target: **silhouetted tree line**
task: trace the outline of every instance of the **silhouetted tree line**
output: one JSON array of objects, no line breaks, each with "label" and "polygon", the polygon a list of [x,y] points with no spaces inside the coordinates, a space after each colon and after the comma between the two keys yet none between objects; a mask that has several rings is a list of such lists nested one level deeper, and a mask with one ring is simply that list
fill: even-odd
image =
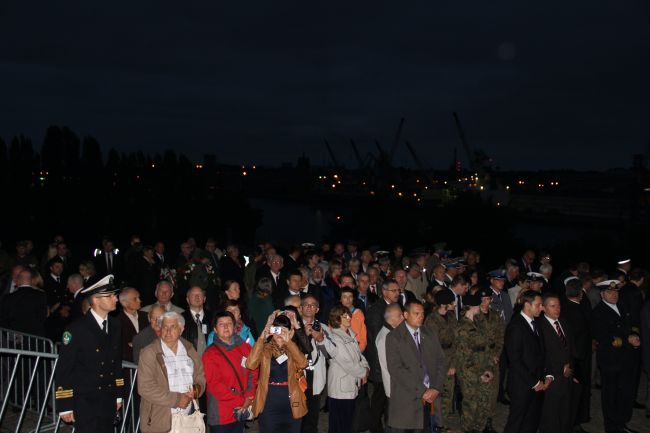
[{"label": "silhouetted tree line", "polygon": [[8,241],[25,237],[48,239],[55,233],[61,232],[78,241],[88,240],[96,243],[102,235],[109,235],[119,239],[136,232],[149,239],[160,237],[182,239],[190,234],[216,236],[225,241],[230,239],[247,240],[254,238],[255,229],[260,223],[260,216],[251,210],[246,199],[227,177],[219,176],[214,157],[207,157],[203,165],[197,166],[184,155],[171,150],[151,155],[139,150],[128,153],[110,149],[104,158],[99,141],[91,136],[81,137],[68,127],[49,126],[39,151],[30,138],[22,135],[14,137],[8,144],[0,138],[0,187],[3,198],[2,214],[3,240]]}]

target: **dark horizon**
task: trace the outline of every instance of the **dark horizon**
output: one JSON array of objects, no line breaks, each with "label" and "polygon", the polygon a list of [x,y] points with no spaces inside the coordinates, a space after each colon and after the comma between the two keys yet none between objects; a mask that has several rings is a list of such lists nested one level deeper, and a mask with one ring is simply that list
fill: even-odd
[{"label": "dark horizon", "polygon": [[[406,118],[403,139],[411,142],[427,168],[440,169],[450,166],[455,146],[464,160],[451,112],[458,111],[471,146],[485,151],[502,170],[568,169],[593,170],[632,166],[632,155],[647,151],[650,85],[650,28],[647,24],[648,4],[639,0],[624,3],[546,2],[542,5],[521,4],[511,0],[488,4],[472,1],[438,4],[398,5],[388,2],[312,5],[298,3],[181,5],[167,1],[144,4],[118,3],[88,5],[82,2],[59,4],[10,0],[4,6],[0,24],[1,48],[0,88],[6,102],[0,109],[0,136],[8,143],[14,135],[25,134],[39,148],[48,125],[67,125],[81,136],[93,135],[106,150],[160,152],[170,148],[196,161],[213,152],[221,163],[271,165],[294,161],[304,152],[316,166],[329,159],[322,140],[327,138],[349,168],[355,165],[349,139],[355,139],[363,155],[374,150],[374,139],[390,148],[400,117]],[[413,166],[406,150],[401,144],[395,163]]]}]

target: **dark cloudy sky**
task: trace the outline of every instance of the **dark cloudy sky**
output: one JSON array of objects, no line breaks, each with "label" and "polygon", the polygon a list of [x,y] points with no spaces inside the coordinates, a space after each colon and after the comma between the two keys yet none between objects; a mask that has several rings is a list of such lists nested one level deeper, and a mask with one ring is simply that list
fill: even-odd
[{"label": "dark cloudy sky", "polygon": [[[326,137],[344,160],[353,158],[346,140],[356,139],[365,154],[375,137],[388,147],[401,116],[407,118],[403,137],[413,143],[427,166],[438,168],[449,165],[457,139],[451,112],[458,111],[472,145],[486,150],[502,168],[601,168],[630,165],[631,155],[644,150],[650,136],[650,4],[647,0],[559,1],[483,0],[336,2],[150,0],[114,1],[57,1],[3,0],[0,6],[0,136],[7,140],[20,132],[31,136],[38,145],[48,124],[67,125],[84,135],[95,135],[105,149],[160,151],[172,147],[198,160],[203,153],[216,153],[221,161],[278,164],[304,152],[318,164],[327,158],[322,139]],[[409,162],[407,152],[400,150],[397,160]]]}]

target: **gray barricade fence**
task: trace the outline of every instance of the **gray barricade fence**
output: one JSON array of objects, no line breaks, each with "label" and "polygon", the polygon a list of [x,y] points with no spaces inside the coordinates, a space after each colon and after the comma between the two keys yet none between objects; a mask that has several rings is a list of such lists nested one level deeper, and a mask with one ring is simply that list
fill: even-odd
[{"label": "gray barricade fence", "polygon": [[[72,429],[61,421],[56,409],[54,394],[56,387],[54,374],[58,360],[58,354],[39,351],[32,351],[0,347],[0,396],[1,400],[0,419],[0,431],[29,432],[44,432],[64,430],[71,431]],[[116,420],[115,433],[136,433],[139,428],[138,405],[136,389],[137,368],[135,364],[125,362],[123,365],[126,391],[122,407]]]},{"label": "gray barricade fence", "polygon": [[15,331],[10,329],[0,328],[0,348],[22,350],[36,352],[53,353],[57,353],[57,345],[50,339],[38,336]]}]

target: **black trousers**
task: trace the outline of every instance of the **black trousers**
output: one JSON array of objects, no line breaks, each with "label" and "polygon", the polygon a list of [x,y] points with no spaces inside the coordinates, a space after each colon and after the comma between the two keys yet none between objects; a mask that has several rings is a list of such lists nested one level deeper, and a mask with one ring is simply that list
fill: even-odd
[{"label": "black trousers", "polygon": [[355,399],[337,399],[330,397],[328,398],[329,410],[329,433],[352,433],[354,413],[355,411]]},{"label": "black trousers", "polygon": [[237,421],[229,424],[217,425],[208,425],[209,431],[211,433],[243,433],[245,428],[245,423]]},{"label": "black trousers", "polygon": [[371,419],[370,430],[371,433],[384,433],[384,429],[382,423],[383,416],[386,412],[387,399],[382,382],[371,382],[373,390],[370,400],[370,421]]},{"label": "black trousers", "polygon": [[576,425],[589,422],[590,418],[591,386],[591,378],[592,364],[591,356],[589,356],[585,359],[576,361],[576,378],[579,382],[579,385],[574,385],[573,390],[574,410],[573,412],[575,416],[574,423]]},{"label": "black trousers", "polygon": [[74,425],[76,433],[114,433],[114,425],[116,410],[116,403],[114,394],[103,393],[100,395],[82,395],[75,398],[75,407],[74,414],[75,420]]},{"label": "black trousers", "polygon": [[[321,394],[313,395],[313,391],[311,387],[306,390],[307,403],[308,407],[308,412],[302,419],[301,429],[301,433],[318,433],[318,425],[320,409],[321,398]],[[308,379],[310,384],[311,382],[310,377]]]},{"label": "black trousers", "polygon": [[510,399],[510,408],[506,425],[504,429],[504,433],[536,433],[540,423],[541,407],[544,396],[542,392],[536,392],[526,386],[522,386],[516,387],[509,383],[508,392]]},{"label": "black trousers", "polygon": [[506,384],[506,380],[508,364],[507,359],[505,346],[500,356],[499,363],[499,384],[498,399],[502,399],[505,398]]},{"label": "black trousers", "polygon": [[626,423],[631,419],[633,410],[634,392],[636,386],[633,382],[634,371],[628,368],[622,368],[619,370],[600,370],[601,382],[601,400],[605,431],[622,431]]}]

